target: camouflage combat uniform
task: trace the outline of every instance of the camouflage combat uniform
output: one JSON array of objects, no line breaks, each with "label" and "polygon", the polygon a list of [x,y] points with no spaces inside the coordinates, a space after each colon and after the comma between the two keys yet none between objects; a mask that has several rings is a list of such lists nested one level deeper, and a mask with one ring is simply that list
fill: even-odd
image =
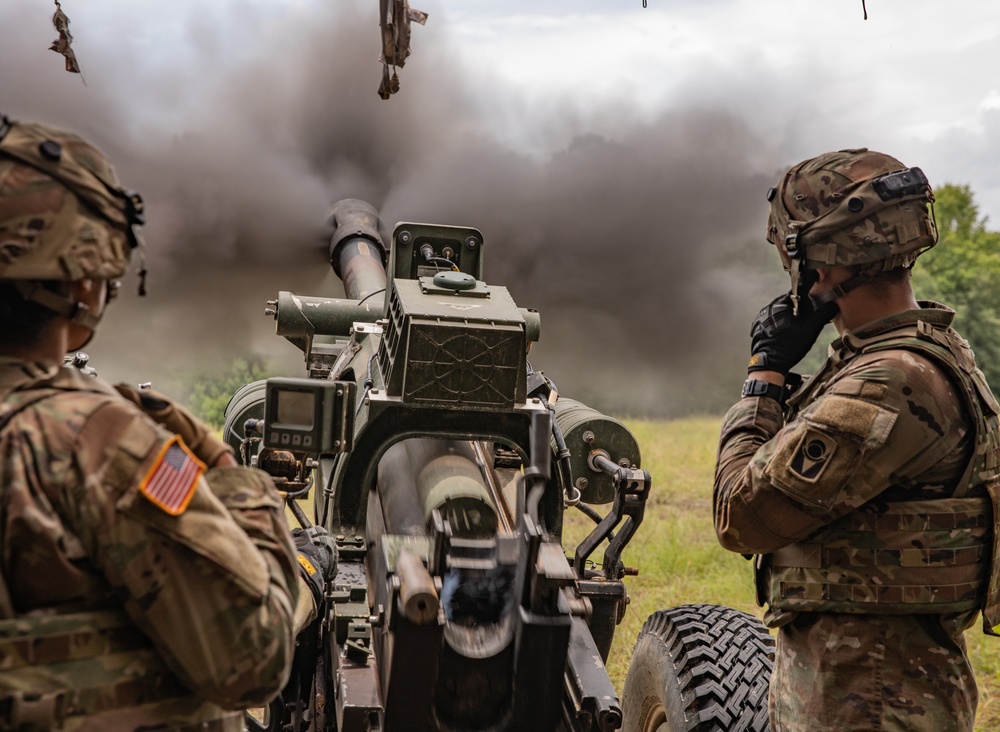
[{"label": "camouflage combat uniform", "polygon": [[954,313],[934,303],[921,303],[921,310],[900,313],[869,324],[835,341],[827,365],[783,407],[768,397],[745,397],[730,410],[723,422],[714,495],[715,527],[724,547],[756,556],[758,601],[770,605],[764,622],[779,629],[770,700],[773,732],[868,730],[946,731],[972,730],[978,693],[963,637],[982,605],[996,602],[995,585],[987,598],[987,581],[997,581],[990,561],[994,538],[994,511],[986,479],[997,476],[997,407],[966,346],[949,326]]},{"label": "camouflage combat uniform", "polygon": [[[298,596],[294,551],[279,497],[266,473],[239,467],[210,468],[198,479],[185,507],[172,516],[140,492],[139,486],[174,437],[101,381],[59,366],[0,358],[0,486],[0,629],[0,729],[242,729],[242,714],[221,711],[261,704],[277,693],[285,681],[293,648],[292,615]],[[47,642],[20,642],[18,624],[27,620],[23,633],[34,633],[48,621],[57,629]]]}]

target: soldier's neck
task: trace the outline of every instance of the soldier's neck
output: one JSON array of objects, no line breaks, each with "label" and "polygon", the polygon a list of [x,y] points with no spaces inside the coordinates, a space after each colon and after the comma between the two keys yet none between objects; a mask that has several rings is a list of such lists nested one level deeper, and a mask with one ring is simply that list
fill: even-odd
[{"label": "soldier's neck", "polygon": [[833,322],[839,334],[854,330],[874,321],[896,314],[920,308],[909,284],[909,280],[877,289],[869,285],[858,287],[837,300],[839,311]]},{"label": "soldier's neck", "polygon": [[51,323],[34,344],[17,344],[0,341],[0,355],[20,359],[26,361],[48,361],[61,363],[65,354],[69,351],[69,334],[68,321]]}]

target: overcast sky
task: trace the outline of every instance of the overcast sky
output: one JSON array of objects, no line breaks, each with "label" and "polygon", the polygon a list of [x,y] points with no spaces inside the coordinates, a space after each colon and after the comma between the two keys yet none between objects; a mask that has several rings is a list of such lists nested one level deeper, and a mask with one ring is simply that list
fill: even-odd
[{"label": "overcast sky", "polygon": [[828,149],[868,146],[924,167],[933,182],[969,182],[992,219],[1000,226],[1000,76],[1000,3],[927,0],[868,0],[869,20],[864,21],[861,0],[649,0],[644,10],[640,1],[513,3],[465,0],[440,7],[470,65],[486,78],[493,72],[537,105],[557,104],[608,111],[603,124],[613,128],[615,111],[628,116],[637,109],[647,114],[676,105],[705,104],[748,114],[754,127],[792,162]]},{"label": "overcast sky", "polygon": [[[866,22],[860,0],[647,0],[551,0],[412,0],[430,19],[413,30],[413,55],[400,72],[401,91],[386,103],[376,97],[380,74],[376,0],[63,0],[87,86],[50,53],[52,0],[1,0],[0,5],[0,109],[17,118],[41,119],[77,129],[108,150],[126,183],[143,191],[149,205],[151,295],[141,307],[117,306],[93,349],[106,377],[162,379],[181,360],[220,359],[242,347],[272,354],[275,338],[260,316],[262,302],[281,288],[307,293],[329,285],[319,243],[326,206],[343,196],[366,198],[380,207],[385,225],[404,219],[478,225],[494,246],[487,258],[487,280],[508,285],[520,305],[540,307],[545,318],[540,352],[592,398],[633,412],[710,411],[724,408],[742,381],[749,320],[778,282],[747,276],[747,263],[772,254],[764,244],[765,192],[787,166],[827,150],[867,146],[923,168],[933,184],[968,183],[995,227],[1000,221],[1000,3],[927,0],[869,0]],[[612,393],[627,364],[629,394]],[[152,333],[155,345],[136,345]]]},{"label": "overcast sky", "polygon": [[[414,5],[431,13],[427,27],[414,27],[414,56],[401,75],[405,95],[409,78],[435,74],[427,47],[445,45],[474,82],[481,99],[492,103],[495,133],[523,149],[552,150],[580,129],[550,129],[545,125],[546,109],[558,110],[561,125],[571,110],[595,132],[613,135],[617,119],[693,104],[727,108],[747,116],[755,129],[791,162],[827,149],[867,145],[923,167],[933,182],[969,182],[992,220],[1000,221],[1000,122],[1000,3],[929,0],[868,0],[869,20],[863,20],[861,0],[648,0],[645,10],[639,0],[414,0]],[[355,60],[357,73],[378,81],[376,0],[64,0],[81,62],[92,86],[102,85],[92,59],[96,48],[115,57],[117,63],[164,70],[208,49],[222,68],[250,55],[267,27],[295,14],[314,14],[325,5],[354,5],[365,12],[356,33],[371,37],[371,53]],[[35,37],[35,55],[21,64],[57,66],[58,58],[44,50],[50,36],[48,0],[12,1],[19,23],[2,11],[0,33]],[[163,115],[164,109],[142,109],[143,90],[136,90],[136,115]],[[0,92],[5,77],[19,70],[0,68]]]}]

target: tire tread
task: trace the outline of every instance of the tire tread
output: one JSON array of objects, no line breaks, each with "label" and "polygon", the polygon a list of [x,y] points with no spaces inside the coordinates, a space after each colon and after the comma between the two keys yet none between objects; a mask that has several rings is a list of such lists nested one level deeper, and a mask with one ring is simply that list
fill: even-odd
[{"label": "tire tread", "polygon": [[769,732],[767,701],[768,688],[774,657],[774,640],[757,618],[742,611],[715,605],[684,605],[656,612],[648,618],[640,633],[658,635],[669,649],[685,706],[684,715],[689,724],[686,732]]}]

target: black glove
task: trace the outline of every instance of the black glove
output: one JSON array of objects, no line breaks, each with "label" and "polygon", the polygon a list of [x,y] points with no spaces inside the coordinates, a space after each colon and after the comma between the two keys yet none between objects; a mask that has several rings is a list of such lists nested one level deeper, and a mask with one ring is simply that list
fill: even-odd
[{"label": "black glove", "polygon": [[334,578],[337,572],[337,558],[336,545],[325,528],[315,526],[307,529],[297,528],[291,532],[297,549],[297,559],[305,579],[313,593],[317,608],[322,607],[326,583]]},{"label": "black glove", "polygon": [[774,299],[757,314],[751,326],[751,356],[747,373],[764,370],[779,372],[785,375],[809,352],[823,328],[839,312],[835,302],[826,303],[815,310],[809,298],[800,299],[798,316],[793,315],[793,306],[790,293],[786,293]]}]

